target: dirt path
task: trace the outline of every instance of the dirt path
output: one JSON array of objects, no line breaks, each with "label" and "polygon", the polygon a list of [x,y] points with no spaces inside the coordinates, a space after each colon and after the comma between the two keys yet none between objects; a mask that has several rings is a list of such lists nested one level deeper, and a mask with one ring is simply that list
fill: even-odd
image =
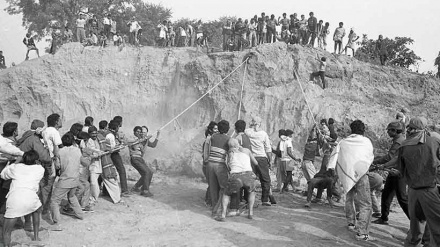
[{"label": "dirt path", "polygon": [[[30,234],[21,229],[15,230],[12,237],[17,246],[84,246],[88,247],[115,246],[297,246],[401,246],[409,224],[401,210],[390,214],[390,226],[372,225],[371,234],[380,240],[370,243],[362,243],[354,239],[354,234],[347,230],[342,204],[335,208],[330,208],[326,205],[317,205],[308,210],[304,208],[305,198],[293,193],[275,194],[279,205],[271,207],[260,206],[254,210],[254,220],[249,220],[243,216],[228,218],[226,222],[217,222],[210,217],[210,210],[204,206],[203,199],[206,184],[186,177],[173,177],[156,174],[151,188],[155,196],[152,198],[146,198],[135,195],[125,199],[125,203],[115,205],[102,198],[96,208],[94,213],[87,213],[83,221],[63,216],[61,222],[65,230],[61,232],[52,232],[45,230],[41,232],[42,242],[30,242]],[[47,228],[49,224],[43,220],[42,227]]]}]

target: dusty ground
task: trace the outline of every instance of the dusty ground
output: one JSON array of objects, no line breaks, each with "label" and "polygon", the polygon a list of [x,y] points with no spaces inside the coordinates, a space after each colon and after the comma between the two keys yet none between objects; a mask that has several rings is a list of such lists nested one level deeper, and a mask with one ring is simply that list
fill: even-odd
[{"label": "dusty ground", "polygon": [[[203,200],[206,183],[185,177],[156,174],[152,186],[153,198],[146,198],[136,195],[126,198],[124,203],[114,205],[103,197],[95,209],[95,213],[88,213],[82,221],[63,215],[61,224],[66,229],[61,232],[53,232],[46,230],[41,232],[42,242],[30,242],[31,234],[21,229],[14,230],[12,238],[16,246],[173,246],[357,246],[401,246],[409,224],[400,208],[395,208],[398,212],[391,212],[389,226],[371,225],[371,235],[380,239],[372,243],[362,243],[354,239],[354,234],[347,230],[342,204],[335,208],[330,208],[326,205],[316,205],[309,210],[303,207],[306,198],[294,193],[275,194],[279,205],[270,207],[259,206],[255,211],[254,220],[249,220],[243,216],[228,218],[226,222],[217,222],[210,217],[210,211],[204,204]],[[43,220],[42,227],[47,229],[49,224]]]}]

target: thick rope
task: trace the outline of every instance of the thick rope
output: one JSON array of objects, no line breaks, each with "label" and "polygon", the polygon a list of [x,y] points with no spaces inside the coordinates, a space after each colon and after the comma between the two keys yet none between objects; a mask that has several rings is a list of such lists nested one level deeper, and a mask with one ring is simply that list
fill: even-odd
[{"label": "thick rope", "polygon": [[160,128],[158,129],[161,130],[163,129],[171,123],[176,119],[182,115],[188,110],[192,107],[217,87],[223,82],[230,76],[239,68],[245,63],[246,63],[248,59],[246,59],[238,66],[225,77],[220,81],[216,84],[204,94],[200,97],[183,111],[173,118],[167,123]]},{"label": "thick rope", "polygon": [[[243,75],[241,91],[240,96],[240,98],[238,110],[238,116],[237,120],[240,120],[241,114],[241,110],[243,95],[244,87],[245,83],[245,79],[247,70],[247,64],[246,62]],[[234,136],[235,132],[235,128],[231,135],[231,137]],[[245,61],[249,59],[248,57]]]},{"label": "thick rope", "polygon": [[301,83],[298,78],[299,78],[299,76],[296,70],[294,70],[294,74],[297,82],[298,82],[299,85],[303,96],[307,106],[309,113],[310,113],[313,120],[313,121],[316,125],[317,127],[317,123],[315,119],[312,111],[307,99]]},{"label": "thick rope", "polygon": [[245,65],[243,76],[241,91],[240,95],[240,99],[238,111],[238,119],[236,120],[240,120],[241,114],[241,109],[243,97],[243,93],[244,89],[245,81],[247,69],[247,62]]}]

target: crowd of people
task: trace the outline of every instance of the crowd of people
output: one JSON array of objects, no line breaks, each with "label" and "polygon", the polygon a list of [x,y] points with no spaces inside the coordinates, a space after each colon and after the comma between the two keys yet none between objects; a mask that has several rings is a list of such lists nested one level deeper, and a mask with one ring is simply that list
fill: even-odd
[{"label": "crowd of people", "polygon": [[[421,244],[432,246],[440,246],[440,196],[438,174],[440,167],[440,135],[428,129],[426,118],[420,117],[408,118],[405,108],[396,115],[396,119],[388,125],[386,129],[392,144],[387,154],[374,157],[372,141],[365,136],[366,125],[358,119],[350,123],[350,134],[346,134],[342,131],[336,131],[335,122],[332,118],[322,120],[310,130],[304,149],[302,158],[293,153],[293,131],[289,129],[280,129],[278,133],[280,139],[277,145],[272,145],[267,133],[261,129],[261,119],[253,116],[248,129],[244,120],[238,120],[234,126],[234,136],[228,136],[229,122],[225,120],[209,123],[205,133],[206,139],[203,145],[203,169],[208,185],[204,202],[211,207],[214,220],[225,221],[226,217],[239,215],[247,209],[247,218],[253,219],[256,189],[259,182],[261,186],[261,206],[271,206],[277,203],[274,196],[274,192],[286,193],[290,184],[295,192],[295,185],[292,180],[293,171],[300,169],[307,182],[307,189],[302,192],[306,199],[305,207],[311,207],[313,203],[322,203],[322,195],[325,189],[329,206],[333,208],[333,201],[339,202],[343,193],[346,197],[345,208],[348,230],[356,233],[355,238],[361,241],[372,241],[376,239],[370,235],[370,223],[387,225],[392,200],[395,194],[399,203],[410,222],[410,228],[404,246],[417,246]],[[276,189],[271,187],[270,169],[275,170],[277,181]],[[322,156],[322,162],[318,173],[314,165],[316,156]],[[380,208],[376,195],[377,191],[382,191]],[[383,177],[377,170],[388,172],[384,185]],[[316,197],[312,200],[314,189],[317,189]],[[378,218],[372,221],[372,217]]]},{"label": "crowd of people", "polygon": [[[24,230],[34,232],[34,240],[39,240],[39,226],[41,214],[46,215],[53,223],[50,230],[59,231],[64,229],[61,224],[60,213],[82,220],[85,212],[93,212],[101,193],[106,196],[114,203],[122,202],[121,197],[128,197],[136,193],[145,197],[153,197],[149,187],[154,174],[143,158],[147,147],[155,148],[158,142],[160,133],[158,130],[153,142],[147,126],[134,126],[132,138],[125,136],[119,129],[122,125],[122,116],[115,116],[111,121],[101,120],[96,128],[93,117],[87,116],[84,123],[74,123],[68,132],[61,136],[59,130],[62,126],[62,119],[60,115],[55,113],[47,117],[47,126],[43,121],[36,119],[32,121],[30,128],[18,139],[18,124],[14,122],[6,122],[3,126],[3,133],[0,137],[0,213],[4,215],[2,237],[5,246],[11,246],[11,233],[17,221],[24,216]],[[130,189],[128,188],[126,171],[119,151],[128,147],[130,156],[130,163],[141,175],[140,180]],[[67,203],[62,203],[67,199]]]}]

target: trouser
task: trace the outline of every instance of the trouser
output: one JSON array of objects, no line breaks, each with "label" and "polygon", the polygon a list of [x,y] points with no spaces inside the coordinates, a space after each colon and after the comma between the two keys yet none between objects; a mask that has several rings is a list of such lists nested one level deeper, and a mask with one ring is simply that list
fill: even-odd
[{"label": "trouser", "polygon": [[231,37],[231,35],[229,34],[223,34],[223,51],[227,51],[228,49],[228,39],[232,38]]},{"label": "trouser", "polygon": [[111,25],[107,24],[104,24],[104,33],[107,38],[110,39],[110,35]]},{"label": "trouser", "polygon": [[234,43],[235,49],[233,50],[237,51],[240,51],[242,47],[242,45],[241,34],[236,34],[234,38],[235,44]]},{"label": "trouser", "polygon": [[333,185],[333,179],[326,177],[316,177],[312,179],[311,179],[309,183],[308,182],[307,201],[310,202],[311,200],[314,188],[317,188],[317,194],[316,198],[321,199],[323,190],[327,188],[327,198],[331,200],[332,195]]},{"label": "trouser", "polygon": [[325,72],[323,71],[316,71],[318,72],[313,72],[310,76],[310,80],[313,81],[315,77],[320,77],[321,81],[323,85],[323,89],[324,89],[328,86],[326,86],[325,77]]},{"label": "trouser", "polygon": [[75,214],[79,217],[83,217],[83,212],[77,198],[75,194],[76,190],[76,186],[75,188],[63,188],[55,187],[53,191],[53,192],[50,204],[52,219],[54,223],[58,223],[60,218],[60,204],[62,200],[63,199],[67,196],[69,203],[70,207],[74,210]]},{"label": "trouser", "polygon": [[179,39],[178,45],[179,47],[183,47],[187,45],[185,44],[186,42],[186,38],[188,37],[184,36],[180,36]]},{"label": "trouser", "polygon": [[257,43],[257,38],[256,31],[250,31],[249,38],[249,43],[251,47],[255,47]]},{"label": "trouser", "polygon": [[100,192],[100,188],[98,180],[99,180],[100,174],[92,171],[90,173],[90,194],[93,201],[96,202],[99,196]]},{"label": "trouser", "polygon": [[212,212],[217,214],[217,210],[222,207],[220,207],[221,202],[223,193],[227,185],[228,181],[228,170],[225,163],[208,162],[207,167],[207,173],[210,192],[212,204]]},{"label": "trouser", "polygon": [[275,42],[275,30],[272,28],[267,27],[267,43],[271,43]]},{"label": "trouser", "polygon": [[204,162],[202,169],[203,173],[208,184],[208,185],[205,195],[205,203],[209,205],[212,205],[211,197],[210,195],[209,178],[207,175],[207,164]]},{"label": "trouser", "polygon": [[430,232],[430,246],[440,246],[440,194],[438,188],[434,186],[434,188],[416,189],[408,188],[408,209],[410,221],[410,230],[405,241],[405,246],[418,246],[422,240],[426,223]]},{"label": "trouser", "polygon": [[263,32],[260,34],[259,43],[259,44],[263,44],[266,43],[266,34],[268,33]]},{"label": "trouser", "polygon": [[293,189],[295,189],[294,184],[293,186],[292,171],[286,171],[286,176],[285,176],[283,189],[286,189],[290,183],[292,185]]},{"label": "trouser", "polygon": [[141,177],[135,185],[135,189],[140,187],[142,191],[149,191],[149,188],[152,180],[153,174],[152,170],[148,167],[143,158],[139,157],[131,157],[131,163],[134,168],[138,171],[141,176]]},{"label": "trouser", "polygon": [[322,49],[325,49],[323,44],[324,42],[323,36],[321,34],[318,38],[318,47]]},{"label": "trouser", "polygon": [[45,174],[40,182],[39,187],[40,185],[40,198],[42,203],[43,209],[43,213],[47,212],[49,210],[52,194],[54,182],[56,177],[54,175],[50,174]]},{"label": "trouser", "polygon": [[[345,205],[346,217],[349,225],[350,224],[356,225],[358,230],[358,234],[369,234],[369,228],[371,221],[371,199],[369,181],[367,175],[363,175],[357,182],[354,186],[346,195],[346,200]],[[356,223],[356,209],[359,213],[359,219]],[[355,204],[359,207],[360,208],[355,208]]]},{"label": "trouser", "polygon": [[111,159],[116,168],[119,175],[120,180],[121,192],[123,193],[128,191],[127,181],[126,172],[122,159],[119,153],[120,152],[115,152],[111,154]]},{"label": "trouser", "polygon": [[281,161],[277,158],[275,161],[276,173],[277,185],[277,189],[280,190],[282,186],[283,182],[284,184],[284,179],[286,175],[285,174],[285,168],[281,166],[283,165]]},{"label": "trouser", "polygon": [[316,173],[316,169],[314,165],[313,161],[307,160],[303,160],[301,167],[303,172],[303,174],[308,184],[313,177],[314,177]]},{"label": "trouser", "polygon": [[308,43],[307,36],[307,30],[300,29],[299,31],[300,37],[300,44],[305,45]]},{"label": "trouser", "polygon": [[387,56],[385,55],[381,55],[379,56],[381,65],[385,65],[386,59],[387,61]]},{"label": "trouser", "polygon": [[76,191],[75,193],[77,197],[81,207],[84,208],[89,205],[90,199],[90,184],[87,180],[80,178],[80,184],[77,186]]},{"label": "trouser", "polygon": [[408,200],[407,187],[405,181],[397,176],[392,176],[388,175],[385,182],[384,188],[382,192],[381,203],[381,219],[388,222],[389,211],[390,213],[390,207],[395,194],[399,204],[405,214],[409,219],[408,206]]},{"label": "trouser", "polygon": [[86,36],[85,33],[85,29],[80,27],[77,27],[77,41],[81,43],[85,40]]},{"label": "trouser", "polygon": [[271,181],[269,173],[269,161],[267,157],[255,157],[258,163],[258,166],[256,166],[256,173],[260,181],[262,189],[262,193],[261,200],[263,202],[267,202],[269,201],[270,187]]},{"label": "trouser", "polygon": [[339,54],[341,53],[342,45],[342,41],[334,41],[334,50],[335,54],[337,50]]},{"label": "trouser", "polygon": [[309,45],[310,44],[313,48],[314,46],[314,45],[316,37],[316,32],[314,31],[309,31],[308,34],[308,38],[310,37]]}]

